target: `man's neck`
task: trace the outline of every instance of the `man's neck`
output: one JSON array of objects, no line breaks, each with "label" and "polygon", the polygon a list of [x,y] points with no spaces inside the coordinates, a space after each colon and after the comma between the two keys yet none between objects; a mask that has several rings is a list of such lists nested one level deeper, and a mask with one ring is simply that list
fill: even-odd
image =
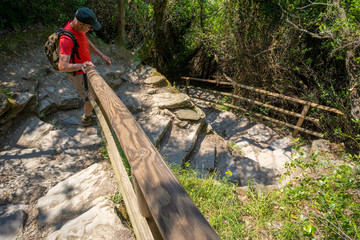
[{"label": "man's neck", "polygon": [[70,25],[69,23],[70,27],[71,27],[75,30],[79,32],[80,32],[79,29],[78,25],[74,23],[76,22],[73,20],[71,20]]}]

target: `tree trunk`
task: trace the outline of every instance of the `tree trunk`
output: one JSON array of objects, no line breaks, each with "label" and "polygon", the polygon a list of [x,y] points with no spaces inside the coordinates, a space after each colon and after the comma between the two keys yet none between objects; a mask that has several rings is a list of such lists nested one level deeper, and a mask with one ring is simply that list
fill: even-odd
[{"label": "tree trunk", "polygon": [[117,0],[119,14],[119,18],[118,35],[118,42],[123,48],[125,45],[125,4],[124,0]]},{"label": "tree trunk", "polygon": [[[350,99],[351,107],[351,113],[354,118],[359,118],[360,120],[360,97],[358,88],[359,82],[359,70],[356,66],[355,59],[355,50],[352,45],[349,45],[346,49],[346,69],[348,74],[349,82]],[[334,0],[334,3],[337,7],[339,11],[339,15],[341,22],[342,20],[345,24],[347,22],[347,18],[346,13],[344,9],[341,5],[339,0]],[[346,37],[350,37],[350,33],[348,28],[345,31],[345,35]]]}]

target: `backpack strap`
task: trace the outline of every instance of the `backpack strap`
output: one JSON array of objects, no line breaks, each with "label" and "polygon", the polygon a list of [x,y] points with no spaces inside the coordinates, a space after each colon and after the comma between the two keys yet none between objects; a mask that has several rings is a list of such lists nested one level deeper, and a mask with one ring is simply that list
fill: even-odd
[{"label": "backpack strap", "polygon": [[60,37],[60,36],[65,35],[71,38],[73,42],[73,47],[71,55],[70,62],[74,63],[75,61],[75,54],[81,61],[81,59],[78,52],[79,46],[79,45],[73,33],[69,30],[65,29],[61,29],[59,33],[59,39]]}]

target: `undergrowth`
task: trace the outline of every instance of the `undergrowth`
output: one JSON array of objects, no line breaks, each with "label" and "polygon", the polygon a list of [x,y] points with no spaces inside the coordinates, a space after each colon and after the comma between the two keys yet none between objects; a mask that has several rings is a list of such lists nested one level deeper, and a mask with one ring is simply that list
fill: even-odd
[{"label": "undergrowth", "polygon": [[[284,179],[295,173],[299,174],[290,181],[283,188],[269,189],[265,187],[253,186],[250,182],[248,187],[239,188],[235,185],[228,182],[226,177],[220,179],[215,173],[204,178],[190,168],[175,167],[173,171],[190,196],[212,226],[222,239],[360,239],[360,225],[360,185],[359,178],[360,164],[352,159],[344,159],[340,161],[334,161],[320,153],[313,153],[309,156],[296,145],[297,154],[293,156],[293,162],[287,165],[287,171],[282,178]],[[226,174],[232,174],[229,170]]]}]

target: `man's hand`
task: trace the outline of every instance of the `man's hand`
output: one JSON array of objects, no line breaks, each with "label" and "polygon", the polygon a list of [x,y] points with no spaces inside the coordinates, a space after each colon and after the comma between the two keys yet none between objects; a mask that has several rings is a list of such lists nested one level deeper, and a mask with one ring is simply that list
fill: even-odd
[{"label": "man's hand", "polygon": [[95,67],[95,66],[92,62],[88,61],[83,63],[81,69],[82,67],[82,72],[83,70],[86,74],[86,69],[89,67]]},{"label": "man's hand", "polygon": [[108,56],[104,55],[103,55],[102,59],[105,61],[107,66],[110,66],[111,64],[111,60]]}]

